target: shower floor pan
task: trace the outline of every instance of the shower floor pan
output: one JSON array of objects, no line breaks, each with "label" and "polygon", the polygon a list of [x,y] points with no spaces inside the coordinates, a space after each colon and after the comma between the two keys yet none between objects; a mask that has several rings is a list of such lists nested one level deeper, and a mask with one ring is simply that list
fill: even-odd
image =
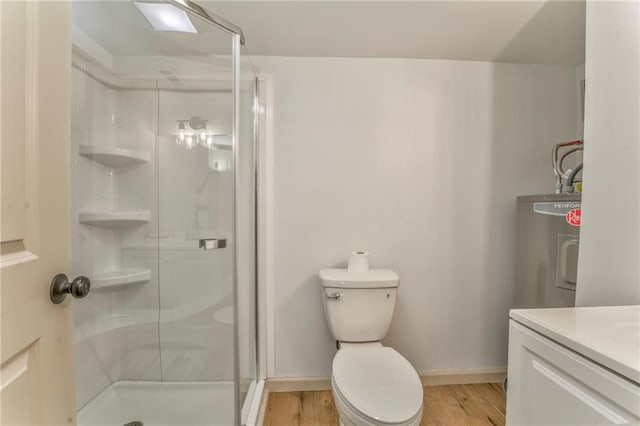
[{"label": "shower floor pan", "polygon": [[145,426],[227,426],[233,424],[234,418],[233,408],[234,404],[233,382],[164,382],[142,381],[122,381],[110,385],[82,408],[77,414],[77,426],[120,426],[139,421]]}]

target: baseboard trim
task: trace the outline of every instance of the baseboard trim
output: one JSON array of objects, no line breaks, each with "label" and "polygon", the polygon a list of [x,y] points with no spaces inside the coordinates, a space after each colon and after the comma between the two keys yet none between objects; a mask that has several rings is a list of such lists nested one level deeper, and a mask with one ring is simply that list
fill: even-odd
[{"label": "baseboard trim", "polygon": [[282,392],[305,391],[318,391],[331,390],[331,381],[330,377],[281,377],[277,378],[268,378],[265,383],[266,389],[270,392]]},{"label": "baseboard trim", "polygon": [[[489,369],[436,370],[422,371],[418,372],[422,382],[423,386],[429,386],[463,384],[488,383],[501,383],[506,376],[506,368],[493,368]],[[318,391],[331,390],[331,381],[330,377],[279,377],[266,379],[265,388],[270,392]]]},{"label": "baseboard trim", "polygon": [[451,370],[440,370],[420,371],[418,372],[422,382],[423,386],[453,385],[460,384],[493,383],[500,383],[506,378],[507,368],[491,368],[489,369],[473,369]]}]

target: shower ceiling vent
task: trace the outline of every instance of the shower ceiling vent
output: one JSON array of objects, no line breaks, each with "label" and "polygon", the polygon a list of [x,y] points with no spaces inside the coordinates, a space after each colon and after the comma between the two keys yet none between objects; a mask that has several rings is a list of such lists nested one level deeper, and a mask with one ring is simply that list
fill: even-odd
[{"label": "shower ceiling vent", "polygon": [[175,74],[172,70],[164,69],[159,70],[160,75],[161,74],[168,80],[172,82],[179,83],[183,83],[182,79]]}]

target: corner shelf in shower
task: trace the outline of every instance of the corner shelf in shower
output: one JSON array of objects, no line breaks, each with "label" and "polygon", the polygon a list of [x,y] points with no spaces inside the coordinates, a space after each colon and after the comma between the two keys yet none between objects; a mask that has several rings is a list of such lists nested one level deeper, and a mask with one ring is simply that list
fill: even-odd
[{"label": "corner shelf in shower", "polygon": [[150,211],[146,210],[147,211],[103,211],[81,212],[79,214],[79,223],[82,224],[110,228],[117,228],[149,222],[150,218]]},{"label": "corner shelf in shower", "polygon": [[149,281],[151,278],[151,271],[147,269],[123,269],[119,270],[114,270],[98,274],[91,277],[91,288],[95,290],[96,289],[117,287]]},{"label": "corner shelf in shower", "polygon": [[150,152],[121,148],[83,144],[79,146],[79,154],[109,168],[119,168],[144,163],[150,161]]}]

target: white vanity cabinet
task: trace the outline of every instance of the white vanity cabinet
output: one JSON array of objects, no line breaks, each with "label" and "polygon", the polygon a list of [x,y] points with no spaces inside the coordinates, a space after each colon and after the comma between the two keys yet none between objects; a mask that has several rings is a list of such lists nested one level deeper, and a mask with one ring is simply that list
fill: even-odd
[{"label": "white vanity cabinet", "polygon": [[[513,310],[510,319],[507,407],[507,425],[579,425],[640,424],[640,385],[637,380],[638,367],[640,367],[640,346],[638,338],[639,310],[627,309],[621,322],[612,317],[607,323],[600,310],[608,308],[564,308],[562,309],[524,310]],[[571,310],[584,310],[580,314],[594,313],[597,318],[581,322],[585,315],[574,315]],[[635,321],[635,326],[628,320]]]}]

